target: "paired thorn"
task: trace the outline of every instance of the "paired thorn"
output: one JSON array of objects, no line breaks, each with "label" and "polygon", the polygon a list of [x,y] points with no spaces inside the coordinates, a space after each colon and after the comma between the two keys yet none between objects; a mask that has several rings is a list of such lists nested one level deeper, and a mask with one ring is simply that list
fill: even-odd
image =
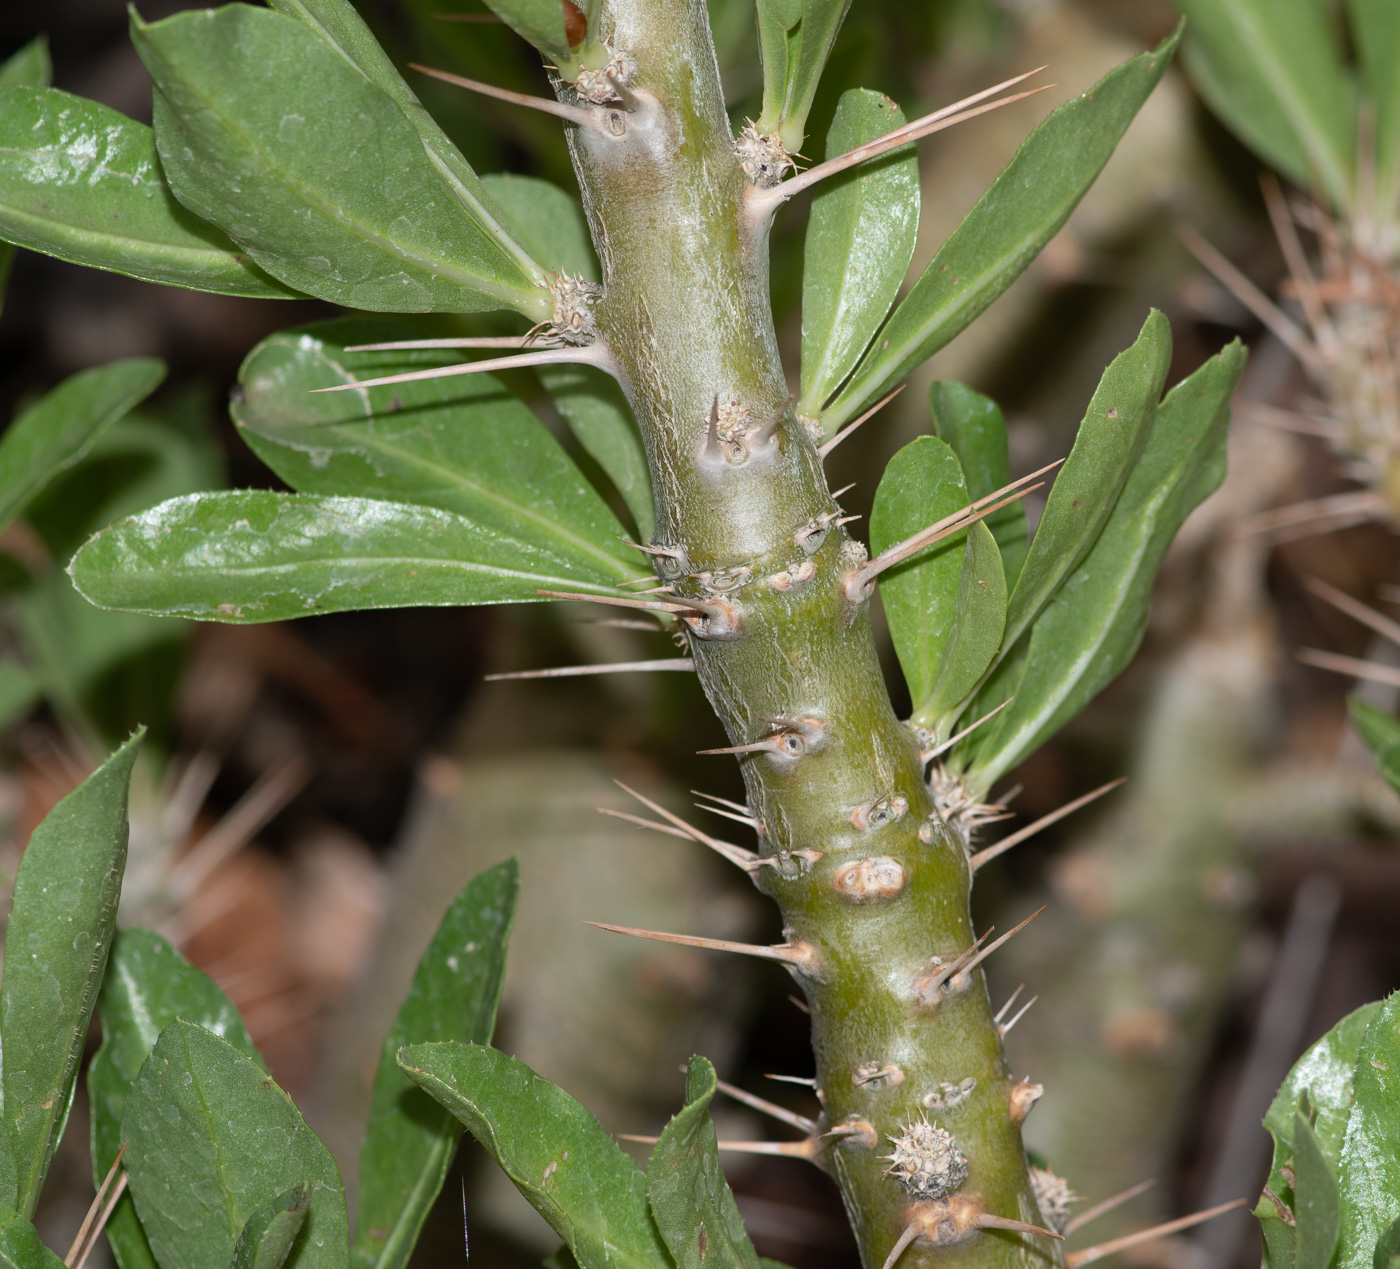
[{"label": "paired thorn", "polygon": [[[716,839],[698,829],[620,781],[614,781],[629,795],[661,817],[682,834],[714,851],[751,874],[759,865],[758,857],[754,852],[730,843]],[[616,815],[621,813],[604,812]]]},{"label": "paired thorn", "polygon": [[927,1004],[936,1004],[941,997],[944,986],[948,985],[953,991],[961,991],[970,981],[971,972],[989,956],[1022,930],[1044,911],[1047,905],[1042,906],[1010,930],[985,947],[979,947],[995,928],[990,928],[972,946],[946,965],[937,968],[916,986],[916,994]]},{"label": "paired thorn", "polygon": [[1275,544],[1279,544],[1300,538],[1332,532],[1370,521],[1385,521],[1392,518],[1384,497],[1374,489],[1362,489],[1305,501],[1247,517],[1237,524],[1236,533],[1242,536],[1267,533]]},{"label": "paired thorn", "polygon": [[988,98],[1020,83],[1043,70],[1042,66],[979,92],[895,129],[883,136],[815,166],[801,175],[774,186],[750,186],[746,196],[750,215],[756,223],[763,224],[782,203],[824,179],[932,134],[1054,87],[1048,85],[989,102]]},{"label": "paired thorn", "polygon": [[611,355],[603,345],[596,344],[565,347],[531,352],[514,356],[495,358],[362,380],[310,390],[314,393],[329,393],[486,372],[559,364],[590,364],[611,373],[615,368]]},{"label": "paired thorn", "polygon": [[697,809],[701,809],[714,814],[725,817],[742,824],[758,832],[761,828],[759,821],[749,814],[736,812],[720,806],[697,802],[693,804]]},{"label": "paired thorn", "polygon": [[124,1141],[93,1200],[63,1262],[67,1269],[82,1269],[117,1203],[125,1192],[128,1178],[125,1172],[117,1177],[128,1144]]},{"label": "paired thorn", "polygon": [[810,1137],[815,1135],[818,1125],[811,1119],[721,1080],[717,1080],[717,1087],[733,1099],[794,1128]]},{"label": "paired thorn", "polygon": [[979,1195],[956,1195],[943,1200],[916,1204],[905,1213],[907,1222],[885,1260],[883,1269],[891,1269],[911,1243],[918,1238],[935,1247],[950,1247],[963,1242],[980,1230],[994,1229],[1035,1235],[1062,1242],[1064,1236],[1055,1231],[1013,1218],[997,1216],[982,1209]]},{"label": "paired thorn", "polygon": [[757,822],[748,806],[723,797],[702,791],[693,789],[689,791],[696,796],[701,797],[725,807],[747,818]]},{"label": "paired thorn", "polygon": [[532,332],[520,336],[417,339],[347,346],[345,352],[396,351],[475,348],[500,349],[533,347],[536,341]]},{"label": "paired thorn", "polygon": [[565,667],[491,674],[484,676],[486,682],[598,675],[623,672],[693,671],[695,666],[692,658],[669,657],[660,659]]},{"label": "paired thorn", "polygon": [[1320,650],[1304,648],[1297,651],[1296,656],[1299,661],[1326,670],[1392,686],[1400,686],[1400,668]]},{"label": "paired thorn", "polygon": [[1333,607],[1376,632],[1393,644],[1400,646],[1400,624],[1316,577],[1305,577],[1304,584],[1307,589]]},{"label": "paired thorn", "polygon": [[998,1037],[1003,1039],[1038,1000],[1038,995],[1030,998],[1012,1018],[1004,1024],[998,1024]]},{"label": "paired thorn", "polygon": [[852,603],[862,602],[868,595],[871,584],[879,574],[936,542],[963,530],[1040,488],[1042,484],[1029,483],[1063,463],[1061,459],[1004,486],[890,547],[847,576],[844,584],[846,597]]},{"label": "paired thorn", "polygon": [[1036,821],[988,847],[970,856],[970,865],[974,874],[989,862],[1048,827],[1101,797],[1125,783],[1127,777],[1120,777],[1066,804]]},{"label": "paired thorn", "polygon": [[441,70],[410,62],[410,68],[438,80],[497,100],[547,113],[583,127],[603,132],[603,125],[594,112],[547,98],[520,93]]},{"label": "paired thorn", "polygon": [[601,929],[634,937],[753,956],[783,963],[810,975],[814,971],[816,958],[815,950],[808,944],[801,942],[768,946],[646,930],[598,922],[589,921],[585,923]]},{"label": "paired thorn", "polygon": [[1068,1221],[1064,1231],[1067,1238],[1096,1219],[1148,1190],[1156,1184],[1156,1178],[1149,1178],[1089,1208]]},{"label": "paired thorn", "polygon": [[1155,1226],[1145,1230],[1071,1253],[1065,1257],[1066,1269],[1076,1269],[1117,1252],[1155,1240],[1206,1221],[1247,1204],[1249,1199],[1241,1198],[1200,1212]]},{"label": "paired thorn", "polygon": [[1012,703],[1016,697],[1011,696],[949,739],[931,750],[920,752],[920,765],[925,765],[948,751],[959,742]]},{"label": "paired thorn", "polygon": [[1024,989],[1025,984],[1021,983],[1011,994],[1001,1008],[994,1016],[994,1022],[999,1025],[1006,1014]]},{"label": "paired thorn", "polygon": [[903,391],[908,383],[902,383],[828,440],[818,447],[818,454],[823,460],[843,441],[853,433],[863,424]]}]

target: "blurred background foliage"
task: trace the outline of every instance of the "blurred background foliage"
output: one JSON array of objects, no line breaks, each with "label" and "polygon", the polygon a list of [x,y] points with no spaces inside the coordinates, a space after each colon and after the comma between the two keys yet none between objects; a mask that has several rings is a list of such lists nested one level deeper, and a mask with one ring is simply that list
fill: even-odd
[{"label": "blurred background foliage", "polygon": [[[153,728],[133,792],[133,848],[123,915],[163,930],[234,999],[271,1066],[348,1169],[382,1027],[450,894],[481,867],[518,853],[525,878],[499,1043],[571,1089],[613,1130],[652,1131],[678,1103],[685,1057],[704,1051],[731,1081],[810,1112],[806,1090],[764,1080],[765,1073],[809,1075],[805,1022],[782,974],[742,971],[689,949],[621,946],[581,925],[589,917],[756,938],[770,915],[707,857],[591,811],[627,805],[616,777],[684,812],[692,789],[742,797],[736,769],[694,752],[724,741],[693,680],[680,674],[483,683],[485,673],[667,655],[666,636],[608,625],[569,607],[366,612],[265,627],[207,627],[103,613],[78,600],[61,568],[76,545],[114,517],[195,488],[275,486],[228,422],[226,402],[243,355],[271,331],[333,314],[322,303],[235,300],[148,285],[17,252],[0,316],[0,418],[12,415],[71,372],[128,355],[160,356],[171,368],[166,384],[50,486],[0,538],[0,642],[24,675],[0,696],[0,871],[9,879],[32,826],[137,719]],[[1322,440],[1270,427],[1259,410],[1236,412],[1228,482],[1187,524],[1159,581],[1144,653],[1082,716],[1014,775],[1016,827],[1121,774],[1130,781],[1101,806],[1058,824],[978,876],[979,928],[1048,893],[1052,909],[991,966],[994,993],[1041,997],[1007,1039],[1016,1069],[1047,1085],[1027,1139],[1089,1204],[1148,1177],[1157,1184],[1095,1231],[1256,1193],[1269,1161],[1262,1111],[1295,1056],[1349,1010],[1400,985],[1400,809],[1346,722],[1346,678],[1298,663],[1300,646],[1400,663],[1400,654],[1307,589],[1315,578],[1382,610],[1398,594],[1395,537],[1383,523],[1317,535],[1258,529],[1251,516],[1349,488]],[[1254,348],[1240,399],[1306,414],[1312,390],[1284,348],[1180,244],[1183,225],[1201,232],[1268,295],[1287,275],[1258,187],[1259,162],[1209,113],[1178,66],[1153,96],[1084,202],[1032,269],[831,462],[849,510],[864,512],[893,450],[930,428],[926,391],[935,379],[961,379],[998,400],[1009,419],[1014,475],[1061,455],[1101,369],[1155,304],[1172,319],[1175,381],[1239,333]],[[823,79],[804,152],[817,161],[840,92],[859,85],[888,92],[911,117],[1042,62],[1058,87],[921,147],[922,219],[914,276],[1043,115],[1176,24],[1166,0],[856,0]],[[56,84],[149,122],[150,84],[128,41],[122,0],[52,0],[0,10],[0,58],[48,31]],[[362,0],[390,54],[534,93],[547,88],[535,54],[470,0]],[[731,1177],[760,1251],[802,1269],[855,1264],[831,1186],[800,1162],[738,1158]],[[468,1149],[417,1255],[420,1266],[459,1263],[465,1202],[474,1257],[490,1266],[532,1264],[553,1245],[537,1218]],[[480,172],[527,172],[574,190],[564,139],[554,122],[420,77],[413,85]],[[710,0],[718,54],[735,126],[758,113],[760,86],[751,0]],[[1194,1269],[1257,1265],[1258,1235],[1244,1216],[1132,1252],[1138,1263]],[[83,1132],[68,1134],[37,1220],[46,1243],[64,1247],[91,1199]],[[773,233],[773,294],[786,361],[796,378],[804,208],[786,208]],[[593,473],[530,376],[505,380]],[[426,332],[494,334],[500,315],[419,322]],[[720,1136],[758,1136],[748,1110],[725,1109]],[[185,7],[183,0],[145,0],[147,21]],[[1371,683],[1366,699],[1393,711],[1396,689]]]}]

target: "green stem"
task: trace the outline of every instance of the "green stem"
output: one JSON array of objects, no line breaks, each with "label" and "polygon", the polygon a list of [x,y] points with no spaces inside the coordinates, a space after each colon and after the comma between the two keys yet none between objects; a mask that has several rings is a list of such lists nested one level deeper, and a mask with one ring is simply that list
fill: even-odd
[{"label": "green stem", "polygon": [[[751,809],[763,827],[760,884],[780,905],[789,939],[806,962],[794,971],[810,1002],[824,1129],[850,1122],[856,1131],[821,1140],[822,1162],[838,1180],[867,1265],[878,1269],[912,1220],[925,1232],[902,1253],[899,1265],[1007,1266],[1057,1256],[1049,1240],[1015,1231],[972,1228],[979,1213],[1043,1225],[1029,1181],[1007,1068],[980,971],[930,990],[929,973],[971,947],[970,874],[964,843],[936,814],[910,731],[895,718],[878,666],[866,601],[852,604],[843,583],[866,554],[842,529],[813,441],[788,408],[768,295],[767,247],[742,229],[746,183],[734,151],[701,0],[611,0],[604,30],[637,69],[627,86],[637,101],[631,112],[614,111],[610,129],[570,131],[575,164],[605,278],[596,327],[612,350],[647,447],[657,512],[658,563],[679,594],[709,606],[686,621],[701,682],[734,743],[750,744],[783,729],[802,755],[762,751],[741,757]],[[967,1165],[966,1179],[946,1195],[914,1191],[886,1171],[893,1141],[926,1119],[950,1132]],[[976,1081],[962,1105],[929,1108],[942,1086],[961,1086]],[[710,423],[717,400],[729,431],[715,444]],[[771,434],[758,426],[780,410],[783,417]]]}]

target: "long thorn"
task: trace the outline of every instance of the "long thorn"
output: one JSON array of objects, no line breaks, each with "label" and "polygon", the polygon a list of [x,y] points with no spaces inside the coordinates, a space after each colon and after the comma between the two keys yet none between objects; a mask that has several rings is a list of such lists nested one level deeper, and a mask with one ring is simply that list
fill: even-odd
[{"label": "long thorn", "polygon": [[748,817],[752,818],[752,814],[749,808],[745,805],[723,797],[699,790],[691,789],[690,793],[727,807]]},{"label": "long thorn", "polygon": [[1016,697],[1012,696],[1007,699],[958,733],[933,749],[920,754],[920,761],[924,764],[936,759],[1012,703]]},{"label": "long thorn", "polygon": [[87,1242],[76,1259],[69,1269],[83,1269],[90,1254],[116,1206],[126,1191],[128,1183],[128,1174],[124,1171],[117,1179],[90,1232]]},{"label": "long thorn", "polygon": [[710,848],[741,867],[750,870],[757,865],[757,855],[752,851],[712,837],[621,782],[615,781],[618,786],[635,799],[694,840]]},{"label": "long thorn", "polygon": [[708,837],[703,840],[697,837],[695,832],[687,831],[627,813],[599,807],[595,809],[600,813],[688,841],[698,841],[714,850],[729,862],[752,875],[762,864],[756,853],[736,845]]},{"label": "long thorn", "polygon": [[[1242,536],[1268,533],[1277,544],[1312,535],[1338,531],[1356,524],[1390,518],[1390,512],[1382,496],[1374,490],[1364,489],[1309,500],[1247,517],[1238,523],[1235,531]],[[1323,527],[1323,521],[1332,521]]]},{"label": "long thorn", "polygon": [[1120,777],[1064,805],[1029,825],[971,856],[970,865],[974,874],[987,863],[1053,824],[1125,783],[1126,777]]},{"label": "long thorn", "polygon": [[966,978],[983,961],[1023,929],[1044,911],[1047,905],[1043,906],[994,941],[977,951],[978,945],[992,932],[990,928],[973,946],[945,966],[941,967],[924,982],[920,984],[919,995],[930,1001],[936,1000],[941,989],[949,980]]},{"label": "long thorn", "polygon": [[419,339],[346,346],[345,352],[396,351],[477,348],[497,349],[522,348],[532,346],[535,341],[530,334],[518,336],[498,337],[474,337]]},{"label": "long thorn", "polygon": [[1338,610],[1370,628],[1394,644],[1400,647],[1400,624],[1364,604],[1342,591],[1315,577],[1305,577],[1303,582],[1306,588]]},{"label": "long thorn", "polygon": [[813,1120],[721,1080],[716,1080],[717,1087],[734,1099],[752,1108],[794,1128],[809,1136],[816,1134],[817,1124]]},{"label": "long thorn", "polygon": [[1064,1231],[1067,1238],[1094,1220],[1152,1188],[1156,1183],[1156,1178],[1149,1178],[1108,1198],[1078,1214],[1067,1223]]},{"label": "long thorn", "polygon": [[770,1073],[766,1073],[763,1077],[771,1080],[805,1086],[815,1089],[818,1085],[814,1078]]},{"label": "long thorn", "polygon": [[696,668],[692,658],[668,658],[581,666],[561,667],[537,670],[499,673],[484,676],[484,681],[497,681],[554,678],[596,675],[624,672],[692,671]]},{"label": "long thorn", "polygon": [[1155,1226],[1148,1229],[1075,1252],[1065,1256],[1067,1269],[1075,1269],[1122,1250],[1143,1244],[1204,1222],[1217,1216],[1245,1205],[1250,1201],[1245,1198],[1240,1198],[1200,1212]]},{"label": "long thorn", "polygon": [[[820,1152],[819,1144],[813,1137],[803,1141],[792,1142],[742,1141],[716,1141],[717,1148],[726,1151],[794,1157],[816,1162]],[[655,1144],[660,1138],[633,1134],[617,1133],[620,1139],[649,1144]]]},{"label": "long thorn", "polygon": [[992,1228],[1033,1234],[1050,1238],[1062,1242],[1066,1236],[1049,1229],[1010,1218],[1003,1217],[984,1212],[978,1214],[974,1223],[980,1228]]},{"label": "long thorn", "polygon": [[697,809],[701,809],[711,813],[725,817],[756,830],[759,826],[759,822],[751,815],[744,813],[739,813],[720,806],[697,802],[693,804]]},{"label": "long thorn", "polygon": [[598,129],[601,125],[593,112],[552,99],[523,94],[444,71],[409,62],[410,68],[436,79],[494,99],[547,113],[584,127]]},{"label": "long thorn", "polygon": [[1303,648],[1296,652],[1297,659],[1302,662],[1325,670],[1392,686],[1400,686],[1400,668],[1315,649]]},{"label": "long thorn", "polygon": [[584,922],[597,928],[630,936],[682,945],[754,956],[794,966],[804,970],[810,968],[812,953],[804,946],[784,944],[771,946],[749,944],[731,941],[653,931],[592,921]]},{"label": "long thorn", "polygon": [[595,807],[596,812],[687,841],[696,841],[694,835],[671,826],[628,813],[602,807]]},{"label": "long thorn", "polygon": [[994,1022],[999,1025],[1002,1019],[1012,1006],[1024,988],[1025,983],[1019,985],[1008,998],[1001,1008],[994,1016]]},{"label": "long thorn", "polygon": [[692,611],[695,606],[691,601],[651,601],[628,597],[597,595],[575,592],[562,592],[547,590],[538,590],[534,593],[543,597],[591,602],[648,611],[674,613]]},{"label": "long thorn", "polygon": [[120,1166],[128,1143],[123,1143],[92,1202],[64,1260],[64,1264],[70,1269],[74,1269],[76,1258],[87,1239]]},{"label": "long thorn", "polygon": [[998,1025],[998,1033],[1000,1038],[1004,1039],[1024,1015],[1038,1000],[1038,995],[1030,998],[1014,1016],[1003,1025]]},{"label": "long thorn", "polygon": [[903,1230],[888,1254],[882,1269],[892,1269],[906,1248],[911,1244],[921,1231],[919,1225],[911,1222]]},{"label": "long thorn", "polygon": [[1309,265],[1276,177],[1269,171],[1260,172],[1260,183],[1269,216],[1289,270],[1296,285],[1300,301],[1314,333],[1314,340],[1325,333],[1329,335],[1333,333],[1319,294],[1317,282]]},{"label": "long thorn", "polygon": [[400,383],[443,378],[486,372],[558,364],[590,364],[606,370],[611,366],[613,360],[602,345],[594,344],[585,346],[542,350],[509,357],[492,358],[450,366],[433,368],[309,390],[313,393],[338,392]]},{"label": "long thorn", "polygon": [[818,447],[818,454],[823,460],[843,441],[847,438],[865,422],[901,393],[908,384],[901,383],[874,405],[828,440]]}]

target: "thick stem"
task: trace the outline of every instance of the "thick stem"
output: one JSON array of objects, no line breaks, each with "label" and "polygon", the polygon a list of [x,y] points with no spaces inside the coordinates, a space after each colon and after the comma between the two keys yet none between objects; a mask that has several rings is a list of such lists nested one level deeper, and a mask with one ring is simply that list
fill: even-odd
[{"label": "thick stem", "polygon": [[[746,745],[777,733],[782,743],[741,757],[751,808],[763,828],[761,885],[781,906],[789,940],[812,948],[813,969],[797,975],[810,1004],[825,1129],[848,1129],[823,1139],[825,1163],[837,1177],[867,1265],[877,1269],[914,1218],[922,1232],[902,1254],[899,1265],[1003,1266],[1056,1257],[1050,1242],[1017,1231],[976,1229],[978,1213],[1043,1225],[1027,1176],[1015,1094],[979,970],[938,986],[932,971],[971,947],[970,874],[964,843],[937,818],[912,736],[892,712],[876,657],[866,602],[851,604],[843,582],[866,554],[841,528],[813,440],[789,410],[768,297],[766,244],[744,241],[740,212],[747,188],[725,116],[704,3],[694,0],[610,0],[604,31],[637,69],[627,85],[636,103],[607,129],[571,130],[575,164],[605,277],[595,323],[614,355],[647,446],[657,510],[657,560],[678,593],[712,604],[706,614],[686,618],[700,680],[734,743]],[[945,1147],[935,1171],[906,1183],[886,1172],[893,1144],[926,1120],[950,1133],[967,1175]]]}]

